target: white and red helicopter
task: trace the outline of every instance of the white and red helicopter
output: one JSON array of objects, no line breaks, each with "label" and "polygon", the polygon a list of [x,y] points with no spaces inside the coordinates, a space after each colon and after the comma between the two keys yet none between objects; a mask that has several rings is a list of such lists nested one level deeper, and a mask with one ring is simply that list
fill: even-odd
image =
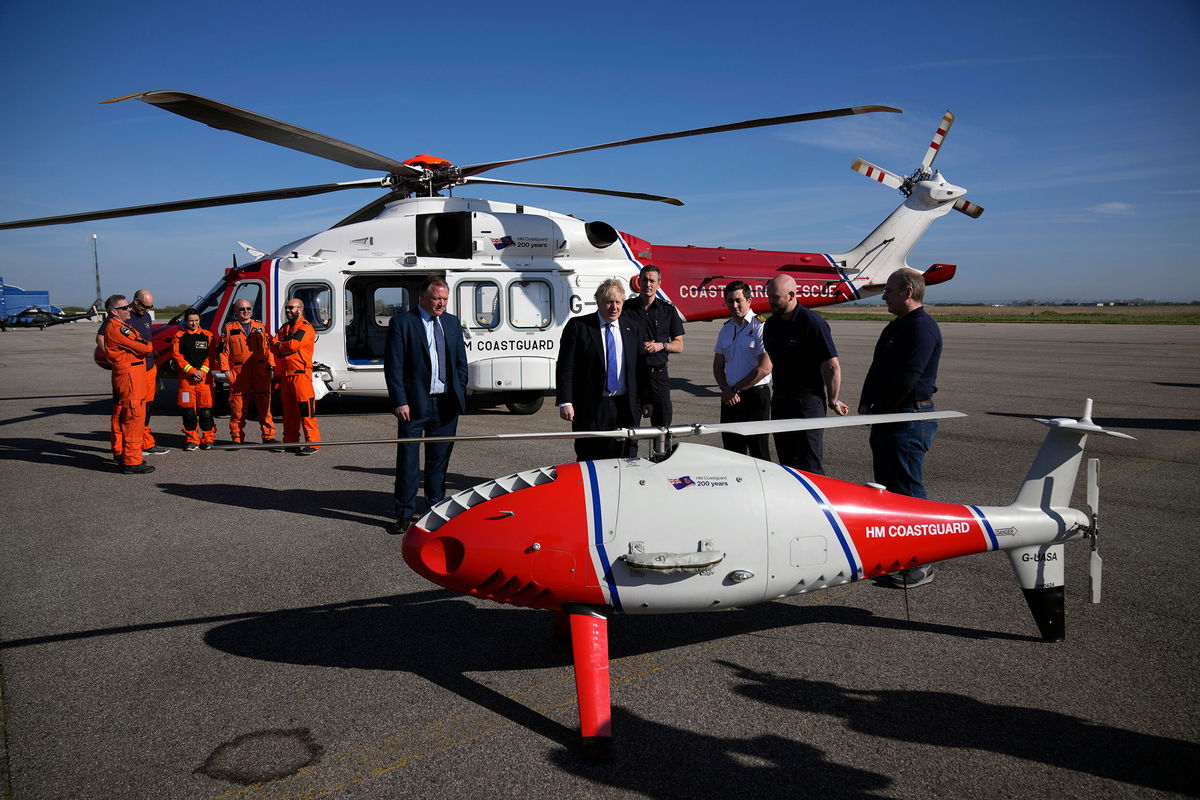
[{"label": "white and red helicopter", "polygon": [[[593,755],[605,755],[612,738],[607,633],[610,615],[711,611],[752,605],[897,572],[914,566],[990,551],[1006,552],[1043,640],[1051,642],[1065,638],[1064,542],[1090,539],[1091,602],[1100,602],[1101,560],[1098,551],[1098,459],[1088,460],[1086,512],[1070,507],[1087,434],[1134,438],[1094,424],[1088,399],[1081,419],[1037,419],[1050,429],[1013,502],[1005,507],[946,503],[897,495],[874,483],[862,485],[804,472],[721,449],[676,440],[720,432],[744,435],[965,416],[953,411],[687,425],[594,432],[565,432],[322,442],[322,446],[390,443],[404,441],[605,438],[651,439],[651,457],[558,464],[497,478],[457,493],[428,510],[403,536],[402,555],[414,572],[443,587],[489,601],[556,612],[556,629],[572,641],[582,740]],[[230,445],[218,449],[255,449],[272,445]]]},{"label": "white and red helicopter", "polygon": [[[384,177],[245,193],[0,223],[0,229],[32,227],[306,196],[352,189],[383,189],[385,193],[327,230],[266,252],[244,245],[254,260],[229,269],[197,303],[203,326],[215,332],[231,317],[235,299],[247,299],[272,333],[278,327],[284,302],[294,296],[305,302],[306,316],[319,333],[314,359],[330,392],[386,396],[382,360],[388,320],[393,313],[416,305],[416,289],[429,274],[442,274],[450,285],[452,311],[463,321],[469,360],[468,391],[497,393],[513,412],[534,413],[554,384],[554,366],[562,328],[571,317],[589,311],[595,287],[613,276],[635,285],[641,266],[650,262],[662,268],[661,291],[688,321],[726,317],[722,294],[726,282],[741,278],[755,287],[754,311],[766,311],[764,281],[780,271],[795,276],[801,301],[810,307],[833,304],[879,294],[889,273],[906,265],[907,254],[933,221],[955,209],[977,218],[983,209],[963,199],[966,190],[947,183],[932,166],[955,116],[946,112],[917,171],[905,178],[857,159],[852,168],[903,193],[905,201],[858,246],[841,254],[655,245],[602,223],[519,204],[441,195],[461,185],[525,186],[609,195],[681,205],[675,198],[635,192],[516,182],[480,177],[486,171],[540,159],[677,138],[899,109],[882,106],[863,106],[761,119],[636,138],[527,157],[460,166],[426,154],[402,162],[300,127],[184,92],[156,91],[104,101],[136,100],[215,127],[355,167],[384,173]],[[927,284],[953,278],[955,266],[937,263],[924,272]],[[155,332],[159,362],[168,358],[174,325]]]}]

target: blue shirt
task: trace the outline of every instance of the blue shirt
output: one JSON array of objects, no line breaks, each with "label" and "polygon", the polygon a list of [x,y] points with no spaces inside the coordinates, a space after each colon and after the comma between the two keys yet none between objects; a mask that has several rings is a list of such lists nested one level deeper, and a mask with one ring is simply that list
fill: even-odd
[{"label": "blue shirt", "polygon": [[[439,378],[439,356],[435,345],[434,330],[435,318],[418,305],[417,309],[424,325],[427,346],[430,357],[431,372],[430,395],[440,395],[446,391],[445,385]],[[443,336],[446,333],[443,327]]]}]

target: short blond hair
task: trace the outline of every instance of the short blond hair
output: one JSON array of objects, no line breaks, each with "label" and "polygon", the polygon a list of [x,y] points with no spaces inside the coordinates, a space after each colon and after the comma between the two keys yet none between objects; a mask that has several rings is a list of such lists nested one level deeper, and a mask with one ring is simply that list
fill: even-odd
[{"label": "short blond hair", "polygon": [[625,286],[624,282],[616,278],[609,278],[601,283],[596,290],[594,297],[597,303],[599,303],[607,299],[619,299],[624,300],[626,296]]}]

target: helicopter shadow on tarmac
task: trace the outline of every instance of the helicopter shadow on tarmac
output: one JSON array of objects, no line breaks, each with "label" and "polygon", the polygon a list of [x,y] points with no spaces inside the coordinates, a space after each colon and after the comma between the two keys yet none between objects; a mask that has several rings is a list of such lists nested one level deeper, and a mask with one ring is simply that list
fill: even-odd
[{"label": "helicopter shadow on tarmac", "polygon": [[[569,642],[552,637],[551,614],[476,604],[460,596],[436,592],[417,593],[320,607],[285,610],[233,621],[209,630],[203,638],[208,645],[229,654],[266,661],[337,668],[407,671],[570,749],[578,743],[577,732],[468,677],[469,673],[569,667],[572,662]],[[618,617],[610,627],[610,656],[615,659],[683,647],[759,631],[817,623],[906,629],[973,638],[998,638],[1031,641],[1032,637],[960,627],[877,617],[869,610],[834,606],[800,606],[789,603],[768,603],[750,608],[706,614]]]},{"label": "helicopter shadow on tarmac", "polygon": [[1153,789],[1195,795],[1197,787],[1194,770],[1200,755],[1200,744],[1121,729],[1050,710],[989,703],[967,696],[947,692],[901,689],[852,689],[827,682],[788,677],[747,669],[731,662],[717,661],[745,682],[734,690],[748,699],[807,714],[816,714],[839,719],[852,731],[882,738],[938,747],[986,751]]}]

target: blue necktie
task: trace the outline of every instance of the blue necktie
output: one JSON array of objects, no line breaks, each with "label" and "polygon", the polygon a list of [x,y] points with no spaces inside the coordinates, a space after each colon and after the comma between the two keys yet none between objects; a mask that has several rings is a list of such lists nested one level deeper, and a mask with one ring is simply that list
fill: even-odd
[{"label": "blue necktie", "polygon": [[433,317],[433,330],[435,351],[437,355],[438,365],[438,381],[444,385],[446,381],[446,344],[444,332],[440,322],[440,317]]},{"label": "blue necktie", "polygon": [[616,394],[618,387],[618,380],[617,357],[615,339],[612,330],[612,323],[605,324],[605,341],[607,368],[606,387],[607,393],[611,395]]}]

